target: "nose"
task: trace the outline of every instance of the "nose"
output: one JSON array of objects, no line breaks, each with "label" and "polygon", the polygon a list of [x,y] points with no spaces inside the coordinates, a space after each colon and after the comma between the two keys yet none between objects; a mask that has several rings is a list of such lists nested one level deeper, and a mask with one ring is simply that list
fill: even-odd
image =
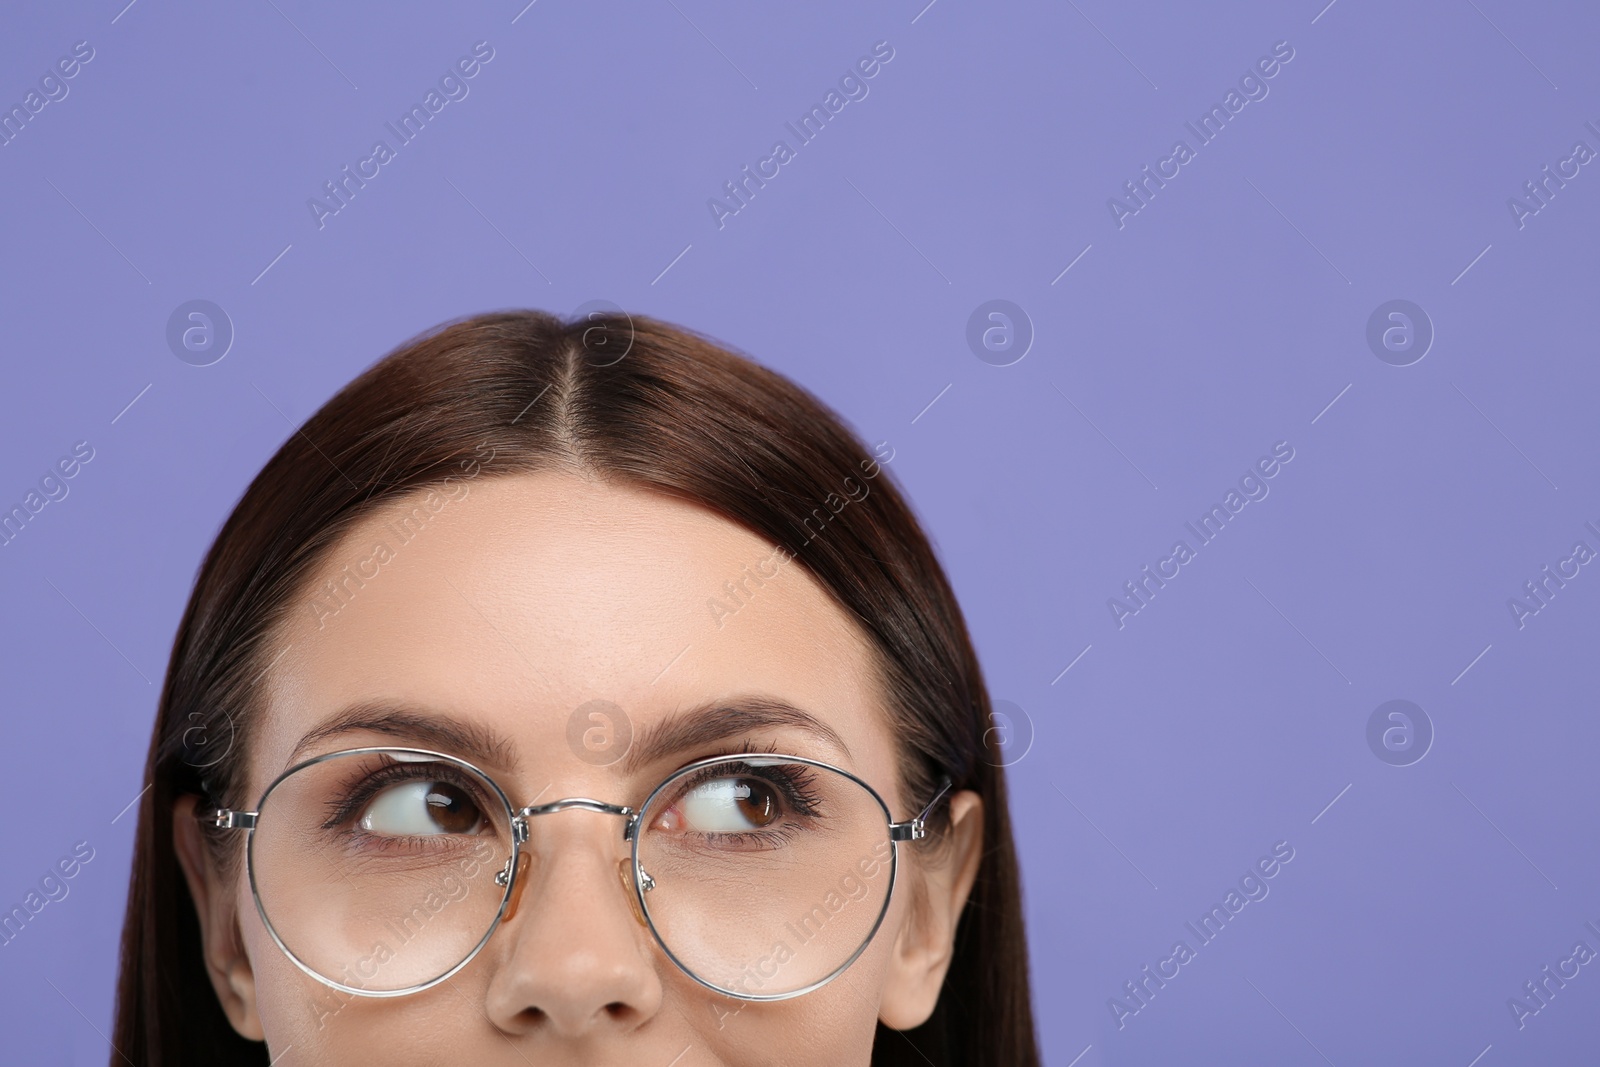
[{"label": "nose", "polygon": [[507,1035],[544,1033],[569,1039],[635,1030],[659,1011],[663,993],[648,931],[637,919],[619,870],[619,832],[615,817],[571,810],[532,820],[535,828],[525,848],[533,857],[521,874],[515,912],[494,935],[502,953],[488,988],[486,1011],[492,1022]]}]

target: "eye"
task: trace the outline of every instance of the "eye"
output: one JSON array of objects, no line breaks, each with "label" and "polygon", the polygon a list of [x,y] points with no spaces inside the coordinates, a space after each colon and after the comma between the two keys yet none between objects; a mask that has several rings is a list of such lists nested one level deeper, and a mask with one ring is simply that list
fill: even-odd
[{"label": "eye", "polygon": [[746,777],[723,777],[705,781],[686,792],[664,816],[669,828],[704,833],[734,833],[761,829],[776,821],[781,813],[777,792],[772,785],[759,779]]},{"label": "eye", "polygon": [[466,790],[447,782],[419,780],[387,787],[373,799],[359,819],[360,829],[383,836],[425,836],[443,834],[472,834],[484,823],[483,814]]}]

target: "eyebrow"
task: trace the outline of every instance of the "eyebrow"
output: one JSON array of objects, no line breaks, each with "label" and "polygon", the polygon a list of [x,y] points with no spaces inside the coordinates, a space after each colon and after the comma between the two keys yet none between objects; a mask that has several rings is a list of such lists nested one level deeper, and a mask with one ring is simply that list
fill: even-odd
[{"label": "eyebrow", "polygon": [[748,696],[725,700],[712,700],[672,714],[640,731],[623,759],[623,771],[632,773],[661,759],[732,738],[753,730],[790,727],[810,735],[849,760],[851,753],[838,733],[816,716],[785,700],[768,696]]},{"label": "eyebrow", "polygon": [[517,767],[516,747],[507,739],[482,724],[457,718],[422,706],[387,700],[368,700],[349,705],[302,736],[290,754],[288,765],[294,765],[303,753],[317,743],[332,737],[358,732],[372,732],[411,742],[421,742],[437,749],[468,758],[481,764],[513,771]]},{"label": "eyebrow", "polygon": [[[632,740],[622,762],[623,771],[630,774],[663,759],[758,730],[781,728],[798,729],[850,761],[850,750],[834,728],[801,707],[777,697],[756,695],[725,699],[713,699],[673,713],[641,730]],[[410,742],[419,742],[490,767],[514,771],[518,764],[516,747],[512,741],[485,725],[422,706],[389,700],[367,700],[347,706],[303,735],[292,750],[286,765],[293,766],[307,750],[319,742],[350,733],[371,732]]]}]

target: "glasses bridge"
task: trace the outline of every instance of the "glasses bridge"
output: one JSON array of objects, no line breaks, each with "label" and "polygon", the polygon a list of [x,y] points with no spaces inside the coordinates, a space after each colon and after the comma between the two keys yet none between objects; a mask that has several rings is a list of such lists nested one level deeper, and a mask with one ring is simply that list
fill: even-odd
[{"label": "glasses bridge", "polygon": [[631,841],[638,819],[638,812],[630,806],[612,804],[585,797],[572,797],[537,805],[530,805],[517,810],[512,821],[514,834],[518,843],[526,843],[529,838],[528,820],[533,817],[569,810],[582,810],[624,817],[626,821],[623,830],[623,841]]}]

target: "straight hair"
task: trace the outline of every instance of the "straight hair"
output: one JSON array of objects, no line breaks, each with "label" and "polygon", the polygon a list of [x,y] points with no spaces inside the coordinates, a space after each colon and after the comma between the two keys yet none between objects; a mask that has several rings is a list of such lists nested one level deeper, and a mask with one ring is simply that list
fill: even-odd
[{"label": "straight hair", "polygon": [[[982,797],[984,847],[976,880],[957,927],[954,955],[934,1011],[925,1024],[904,1032],[878,1025],[871,1062],[877,1067],[1038,1067],[1019,879],[1000,751],[977,655],[948,579],[895,481],[833,410],[796,383],[698,334],[658,320],[611,311],[567,321],[540,311],[515,309],[445,323],[396,349],[346,385],[281,446],[246,489],[206,554],[176,634],[156,714],[138,817],[117,990],[113,1065],[125,1054],[146,1067],[268,1064],[265,1044],[240,1038],[228,1021],[206,972],[197,914],[174,851],[173,802],[192,793],[211,803],[245,807],[256,799],[239,796],[260,698],[259,681],[272,667],[272,641],[337,539],[381,503],[438,485],[446,472],[479,460],[490,477],[563,468],[655,491],[704,507],[788,550],[867,634],[887,699],[903,796],[930,797],[941,774]],[[920,847],[939,848],[948,825],[943,804]],[[224,870],[236,868],[238,852],[207,838]],[[848,479],[871,488],[857,499]]]}]

